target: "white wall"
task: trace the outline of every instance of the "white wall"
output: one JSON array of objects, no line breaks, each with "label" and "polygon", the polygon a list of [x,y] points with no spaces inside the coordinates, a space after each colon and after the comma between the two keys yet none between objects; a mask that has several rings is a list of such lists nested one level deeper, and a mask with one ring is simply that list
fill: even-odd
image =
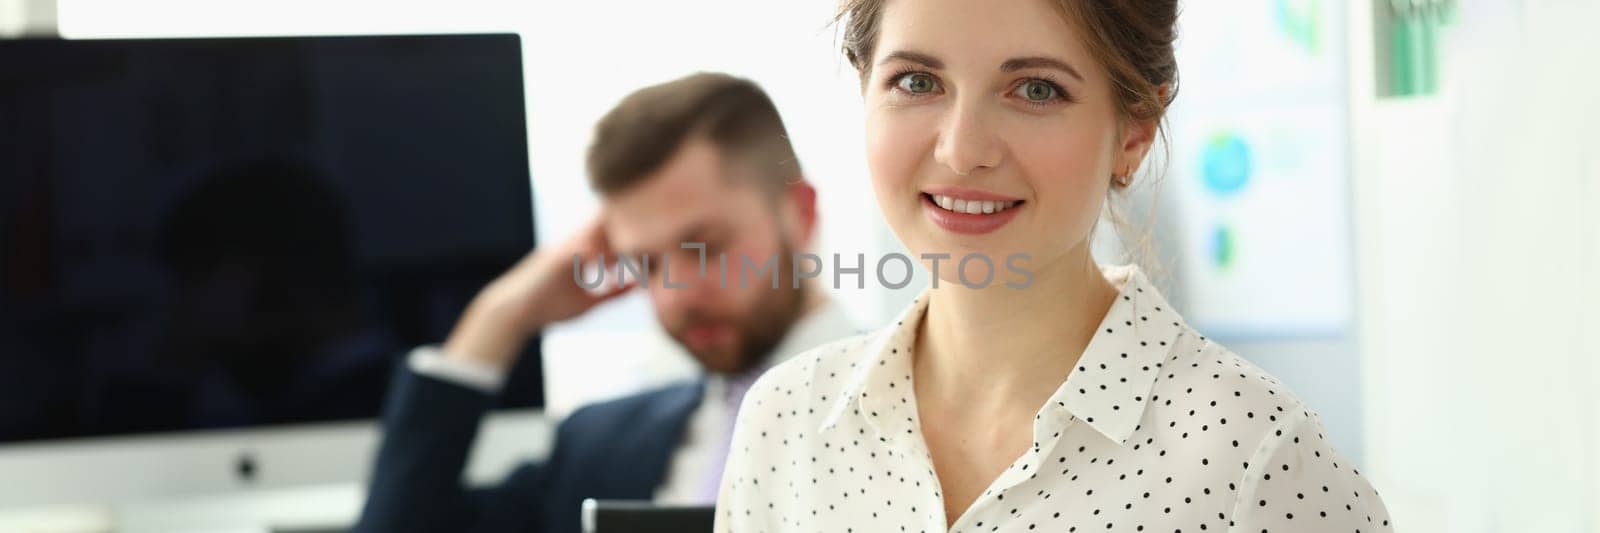
[{"label": "white wall", "polygon": [[[1459,19],[1442,44],[1445,65],[1440,95],[1412,100],[1374,102],[1370,73],[1371,48],[1357,52],[1355,91],[1357,146],[1356,207],[1368,467],[1401,529],[1420,532],[1595,531],[1600,520],[1596,481],[1600,466],[1596,388],[1600,386],[1600,309],[1600,149],[1598,100],[1587,90],[1600,80],[1593,68],[1594,24],[1600,11],[1594,1],[1462,0]],[[1370,2],[1352,2],[1353,21],[1370,21]],[[1369,27],[1352,30],[1369,46]]]},{"label": "white wall", "polygon": [[22,30],[22,24],[25,16],[24,3],[20,0],[0,0],[0,37],[9,37],[19,34]]},{"label": "white wall", "polygon": [[53,35],[55,31],[56,17],[56,0],[0,0],[0,38],[22,35]]}]

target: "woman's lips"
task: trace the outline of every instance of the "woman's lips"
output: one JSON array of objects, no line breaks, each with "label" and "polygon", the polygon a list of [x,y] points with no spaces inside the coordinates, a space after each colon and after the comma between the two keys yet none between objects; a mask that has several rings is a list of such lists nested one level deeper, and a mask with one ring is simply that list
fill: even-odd
[{"label": "woman's lips", "polygon": [[935,194],[926,192],[920,195],[923,209],[929,219],[942,228],[953,233],[966,234],[983,234],[995,231],[1011,221],[1021,209],[1025,208],[1025,202],[991,194]]}]

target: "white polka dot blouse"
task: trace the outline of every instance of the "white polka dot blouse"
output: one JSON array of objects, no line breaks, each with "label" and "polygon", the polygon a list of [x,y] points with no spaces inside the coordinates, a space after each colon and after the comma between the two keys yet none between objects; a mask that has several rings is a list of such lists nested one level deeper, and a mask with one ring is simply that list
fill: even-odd
[{"label": "white polka dot blouse", "polygon": [[1106,268],[1120,292],[1076,366],[1037,413],[1032,426],[1033,447],[1021,454],[948,529],[940,487],[922,436],[911,381],[911,347],[928,301],[924,292],[886,329],[817,347],[767,372],[748,393],[739,414],[717,504],[716,531],[745,533],[994,532],[1391,532],[1388,513],[1378,494],[1351,463],[1330,447],[1318,414],[1298,399],[1274,377],[1189,328],[1135,266]]}]

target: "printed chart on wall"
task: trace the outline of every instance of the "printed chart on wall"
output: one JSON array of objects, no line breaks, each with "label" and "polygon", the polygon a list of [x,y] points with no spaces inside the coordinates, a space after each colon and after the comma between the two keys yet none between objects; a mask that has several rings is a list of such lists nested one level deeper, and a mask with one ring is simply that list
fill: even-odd
[{"label": "printed chart on wall", "polygon": [[1331,0],[1250,0],[1225,9],[1186,9],[1182,15],[1179,46],[1180,92],[1170,115],[1172,153],[1164,197],[1175,201],[1181,262],[1178,271],[1194,326],[1218,336],[1253,337],[1295,337],[1339,335],[1350,326],[1353,298],[1350,240],[1348,127],[1342,2]]}]

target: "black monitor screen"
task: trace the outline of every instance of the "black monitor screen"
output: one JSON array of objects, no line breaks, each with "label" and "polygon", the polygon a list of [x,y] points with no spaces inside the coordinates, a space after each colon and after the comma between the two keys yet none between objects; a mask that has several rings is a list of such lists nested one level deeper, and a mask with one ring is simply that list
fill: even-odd
[{"label": "black monitor screen", "polygon": [[[534,246],[520,42],[515,35],[133,40],[0,40],[0,442],[371,418],[378,414],[394,368],[414,345],[441,342],[474,292]],[[536,340],[515,369],[501,404],[520,407],[543,404]]]}]

